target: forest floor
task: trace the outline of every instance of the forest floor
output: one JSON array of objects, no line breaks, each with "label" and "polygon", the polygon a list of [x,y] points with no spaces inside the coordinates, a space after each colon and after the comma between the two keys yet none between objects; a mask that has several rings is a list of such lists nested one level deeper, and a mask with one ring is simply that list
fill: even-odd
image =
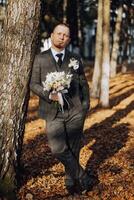
[{"label": "forest floor", "polygon": [[[110,80],[110,106],[107,110],[100,107],[97,100],[91,98],[91,106],[90,111],[85,122],[84,131],[86,142],[85,146],[81,150],[80,159],[81,165],[89,171],[93,176],[95,180],[95,183],[91,191],[89,191],[86,195],[76,196],[70,196],[68,195],[64,185],[64,170],[62,164],[51,155],[51,152],[48,146],[45,131],[45,125],[43,121],[37,117],[38,99],[35,95],[30,98],[28,112],[27,121],[25,127],[24,141],[21,162],[21,166],[22,170],[20,178],[21,180],[21,186],[18,192],[18,199],[21,200],[75,200],[79,199],[88,200],[134,200],[134,71],[130,70],[125,74],[118,73],[116,77]],[[89,65],[86,69],[86,74],[91,86],[91,68]]]}]

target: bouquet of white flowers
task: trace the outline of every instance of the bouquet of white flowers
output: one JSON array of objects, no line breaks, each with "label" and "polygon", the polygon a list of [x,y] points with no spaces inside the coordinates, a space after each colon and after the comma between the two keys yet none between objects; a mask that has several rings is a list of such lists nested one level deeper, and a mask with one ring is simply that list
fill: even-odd
[{"label": "bouquet of white flowers", "polygon": [[45,82],[43,82],[44,91],[48,91],[52,93],[57,93],[59,98],[59,102],[61,106],[63,112],[64,112],[63,107],[64,106],[63,95],[64,94],[68,92],[68,87],[69,89],[72,78],[72,74],[67,74],[63,71],[64,72],[53,72],[49,73],[46,75],[46,79]]}]

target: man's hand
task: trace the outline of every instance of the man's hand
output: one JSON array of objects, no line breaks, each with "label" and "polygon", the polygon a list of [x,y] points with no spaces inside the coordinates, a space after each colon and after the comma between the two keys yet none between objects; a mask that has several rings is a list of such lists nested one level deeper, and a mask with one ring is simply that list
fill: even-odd
[{"label": "man's hand", "polygon": [[49,98],[50,99],[54,101],[58,101],[59,103],[59,98],[58,93],[50,93]]}]

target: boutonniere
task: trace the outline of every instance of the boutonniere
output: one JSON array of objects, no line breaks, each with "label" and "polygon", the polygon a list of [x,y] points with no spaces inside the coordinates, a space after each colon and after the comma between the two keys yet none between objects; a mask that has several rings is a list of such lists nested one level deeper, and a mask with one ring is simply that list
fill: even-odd
[{"label": "boutonniere", "polygon": [[71,57],[70,62],[68,66],[70,68],[74,68],[72,69],[77,70],[79,67],[79,61],[74,58],[72,58]]}]

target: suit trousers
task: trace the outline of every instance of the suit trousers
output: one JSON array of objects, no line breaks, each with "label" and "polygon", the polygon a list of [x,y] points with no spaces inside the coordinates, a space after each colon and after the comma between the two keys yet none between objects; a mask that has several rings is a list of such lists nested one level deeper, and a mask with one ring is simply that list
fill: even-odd
[{"label": "suit trousers", "polygon": [[79,155],[81,147],[81,140],[83,136],[83,127],[85,118],[82,112],[77,112],[79,111],[71,109],[69,110],[65,110],[64,113],[63,113],[59,111],[58,112],[54,120],[50,121],[47,121],[46,130],[47,132],[48,142],[52,152],[59,161],[64,165],[65,169],[66,176],[73,181],[77,180],[84,173],[84,169],[80,166],[79,161]]}]

